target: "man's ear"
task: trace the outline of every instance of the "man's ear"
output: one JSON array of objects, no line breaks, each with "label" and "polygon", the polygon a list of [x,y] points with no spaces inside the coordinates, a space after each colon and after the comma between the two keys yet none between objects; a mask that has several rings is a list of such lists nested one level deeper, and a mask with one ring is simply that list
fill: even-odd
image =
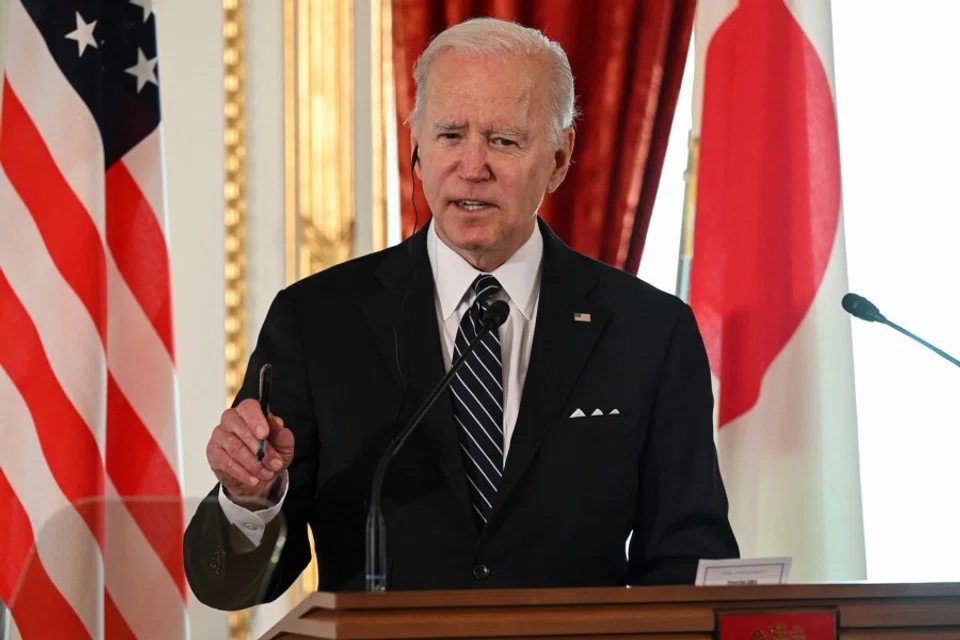
[{"label": "man's ear", "polygon": [[548,194],[554,192],[564,180],[570,165],[575,141],[575,131],[572,126],[564,130],[561,146],[554,152],[555,168],[548,182],[547,189]]}]

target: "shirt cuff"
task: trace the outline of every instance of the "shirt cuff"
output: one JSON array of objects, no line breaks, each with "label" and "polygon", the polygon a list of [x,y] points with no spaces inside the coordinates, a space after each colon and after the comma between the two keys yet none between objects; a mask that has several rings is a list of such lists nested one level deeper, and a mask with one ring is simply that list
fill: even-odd
[{"label": "shirt cuff", "polygon": [[226,494],[221,483],[219,490],[218,500],[222,510],[228,521],[244,534],[254,548],[259,547],[267,525],[275,518],[280,511],[289,487],[288,471],[284,470],[278,481],[282,484],[276,491],[280,496],[275,505],[269,508],[252,511],[233,502]]}]

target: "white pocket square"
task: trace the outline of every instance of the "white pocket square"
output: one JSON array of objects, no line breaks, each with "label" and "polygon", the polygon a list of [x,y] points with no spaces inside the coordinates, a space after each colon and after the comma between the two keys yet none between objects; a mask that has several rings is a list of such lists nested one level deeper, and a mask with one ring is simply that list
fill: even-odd
[{"label": "white pocket square", "polygon": [[[613,416],[620,415],[619,409],[614,408],[606,414],[599,408],[595,408],[589,417],[603,417],[604,415]],[[584,411],[577,407],[570,416],[570,418],[580,418],[588,416]]]}]

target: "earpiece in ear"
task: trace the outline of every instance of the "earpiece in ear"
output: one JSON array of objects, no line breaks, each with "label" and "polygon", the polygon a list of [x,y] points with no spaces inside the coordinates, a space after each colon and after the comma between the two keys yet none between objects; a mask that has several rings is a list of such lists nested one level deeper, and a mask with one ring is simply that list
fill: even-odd
[{"label": "earpiece in ear", "polygon": [[413,233],[416,233],[418,227],[419,213],[417,206],[416,197],[414,192],[416,187],[415,168],[416,165],[419,160],[418,150],[420,149],[418,144],[414,146],[412,153],[410,170],[411,174],[411,183],[412,187],[411,192],[411,198],[413,207],[415,214]]}]

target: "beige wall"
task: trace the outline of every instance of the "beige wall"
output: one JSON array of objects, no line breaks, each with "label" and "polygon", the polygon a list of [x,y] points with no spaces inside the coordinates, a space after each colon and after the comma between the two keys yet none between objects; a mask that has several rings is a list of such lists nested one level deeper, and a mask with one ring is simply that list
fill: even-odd
[{"label": "beige wall", "polygon": [[274,295],[285,283],[284,245],[285,241],[284,201],[283,6],[282,0],[247,0],[246,33],[247,117],[248,224],[249,336],[251,348]]},{"label": "beige wall", "polygon": [[[190,498],[203,497],[215,483],[204,457],[205,440],[224,406],[223,199],[223,110],[222,10],[219,2],[187,0],[162,0],[157,10],[158,47],[162,119],[165,152],[167,216],[169,220],[175,330],[183,443],[183,470],[186,495]],[[226,638],[226,614],[205,607],[192,597],[189,606],[191,638]]]}]

